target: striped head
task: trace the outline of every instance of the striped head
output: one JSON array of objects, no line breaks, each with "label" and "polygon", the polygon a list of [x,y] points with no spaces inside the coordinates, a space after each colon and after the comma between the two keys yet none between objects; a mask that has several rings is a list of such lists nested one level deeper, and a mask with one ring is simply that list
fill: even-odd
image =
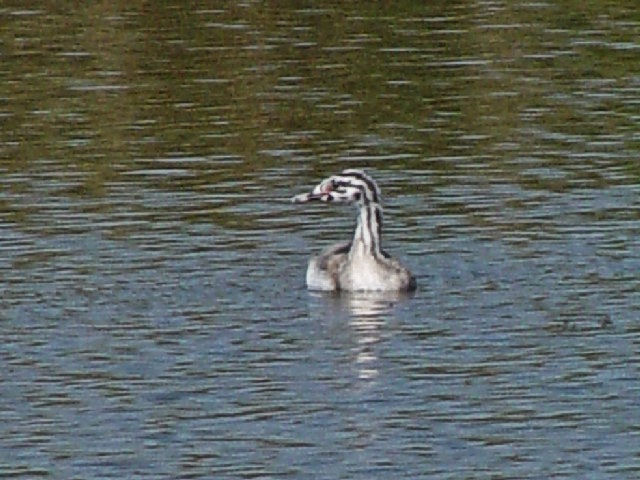
[{"label": "striped head", "polygon": [[316,186],[311,193],[297,195],[291,199],[295,203],[302,203],[311,201],[315,201],[356,204],[361,206],[373,203],[377,204],[381,202],[381,196],[380,191],[375,181],[363,171],[358,169],[347,169],[340,174],[329,177]]}]

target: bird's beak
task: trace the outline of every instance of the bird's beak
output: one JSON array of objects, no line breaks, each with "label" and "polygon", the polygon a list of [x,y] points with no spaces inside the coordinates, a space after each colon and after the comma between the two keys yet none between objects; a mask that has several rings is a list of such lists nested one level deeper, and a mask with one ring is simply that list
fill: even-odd
[{"label": "bird's beak", "polygon": [[312,193],[306,193],[304,194],[298,194],[291,198],[292,203],[304,203],[317,200],[321,200],[323,196],[324,195],[319,195]]},{"label": "bird's beak", "polygon": [[312,201],[327,201],[327,194],[332,191],[331,187],[331,183],[330,179],[324,181],[315,187],[312,192],[308,193],[295,195],[291,200],[294,203],[304,203]]}]

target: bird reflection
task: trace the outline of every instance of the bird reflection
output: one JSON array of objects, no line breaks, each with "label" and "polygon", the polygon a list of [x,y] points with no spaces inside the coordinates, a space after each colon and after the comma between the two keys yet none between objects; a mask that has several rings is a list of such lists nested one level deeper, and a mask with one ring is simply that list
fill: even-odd
[{"label": "bird reflection", "polygon": [[388,315],[396,304],[413,296],[413,293],[399,292],[341,292],[340,294],[323,292],[311,292],[310,295],[324,303],[328,302],[332,309],[347,313],[349,320],[349,325],[353,333],[355,344],[352,348],[355,367],[361,380],[374,381],[379,374],[378,365],[378,358],[375,346],[380,342],[384,324]]}]

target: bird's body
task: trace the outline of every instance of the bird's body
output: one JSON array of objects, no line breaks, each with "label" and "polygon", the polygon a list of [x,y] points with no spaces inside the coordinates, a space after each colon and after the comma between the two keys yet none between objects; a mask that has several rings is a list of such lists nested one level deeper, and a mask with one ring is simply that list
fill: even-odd
[{"label": "bird's body", "polygon": [[306,277],[307,287],[312,290],[339,291],[413,291],[416,287],[415,278],[410,271],[381,248],[382,210],[380,203],[380,192],[376,183],[361,170],[348,169],[323,181],[311,193],[295,196],[293,202],[300,203],[316,200],[327,202],[354,203],[359,207],[359,215],[353,238],[350,242],[344,242],[328,247],[309,261]]}]

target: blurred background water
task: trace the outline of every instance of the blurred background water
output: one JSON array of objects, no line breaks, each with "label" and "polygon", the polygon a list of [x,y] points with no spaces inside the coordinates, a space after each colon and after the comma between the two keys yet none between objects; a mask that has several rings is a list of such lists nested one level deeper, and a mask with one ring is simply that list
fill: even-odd
[{"label": "blurred background water", "polygon": [[[634,1],[248,2],[4,2],[0,8],[0,124],[0,476],[8,478],[161,479],[191,478],[446,479],[636,479],[640,474],[640,12]],[[346,167],[364,167],[380,182],[386,203],[385,247],[411,267],[418,279],[419,292],[404,299],[365,295],[326,296],[309,293],[303,285],[307,258],[327,244],[349,238],[355,214],[350,208],[292,206],[287,199]]]}]

